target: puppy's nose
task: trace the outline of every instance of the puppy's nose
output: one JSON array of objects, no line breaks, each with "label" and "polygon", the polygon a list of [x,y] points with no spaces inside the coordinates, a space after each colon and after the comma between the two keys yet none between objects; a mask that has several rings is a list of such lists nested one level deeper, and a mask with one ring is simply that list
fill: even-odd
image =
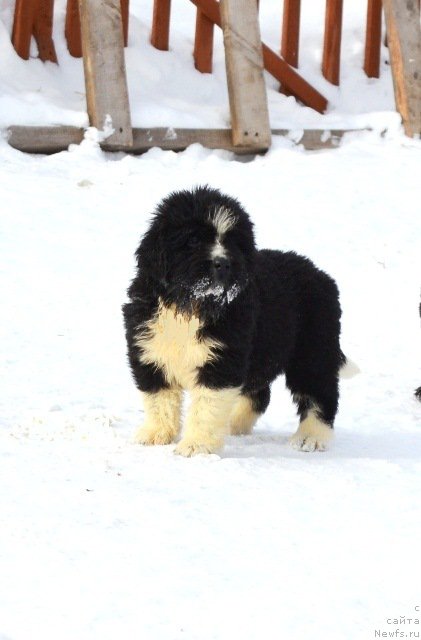
[{"label": "puppy's nose", "polygon": [[228,279],[230,274],[231,268],[230,260],[224,257],[216,257],[213,262],[213,267],[214,275],[216,282],[222,284],[226,283]]}]

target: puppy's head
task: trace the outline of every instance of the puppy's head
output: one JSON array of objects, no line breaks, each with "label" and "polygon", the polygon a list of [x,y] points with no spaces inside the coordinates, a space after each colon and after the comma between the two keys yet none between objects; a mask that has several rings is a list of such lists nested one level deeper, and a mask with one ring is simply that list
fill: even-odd
[{"label": "puppy's head", "polygon": [[157,283],[161,295],[167,304],[174,304],[181,310],[189,312],[193,310],[214,313],[225,308],[247,287],[253,267],[255,248],[252,225],[248,216],[237,200],[208,187],[199,187],[191,191],[183,191],[172,193],[159,204],[150,227],[143,239],[137,253],[138,263],[141,273]]}]

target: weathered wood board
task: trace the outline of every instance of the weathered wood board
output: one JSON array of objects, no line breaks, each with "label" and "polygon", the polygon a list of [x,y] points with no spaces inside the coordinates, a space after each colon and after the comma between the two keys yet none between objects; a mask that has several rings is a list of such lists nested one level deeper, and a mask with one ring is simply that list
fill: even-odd
[{"label": "weathered wood board", "polygon": [[[240,148],[235,147],[232,142],[230,129],[184,129],[160,127],[156,128],[133,128],[133,144],[129,147],[112,147],[116,151],[121,150],[131,153],[140,154],[154,147],[158,147],[165,150],[180,151],[195,143],[199,143],[210,149],[225,149],[236,153],[251,154],[256,153],[256,149],[244,147]],[[6,131],[6,136],[10,145],[23,152],[49,154],[65,150],[72,144],[79,144],[84,138],[84,129],[70,126],[10,126]],[[350,131],[344,130],[304,130],[298,134],[282,129],[275,129],[271,132],[273,136],[283,136],[302,146],[307,150],[318,150],[335,148],[339,145],[341,138]],[[105,150],[110,149],[105,142],[100,145]]]},{"label": "weathered wood board", "polygon": [[245,146],[249,148],[264,149],[270,146],[271,138],[266,89],[264,79],[262,49],[256,0],[220,0],[221,21],[223,32],[233,142],[235,146]]},{"label": "weathered wood board", "polygon": [[82,45],[84,66],[88,113],[91,125],[103,130],[109,116],[115,133],[107,138],[107,147],[122,146],[129,147],[132,143],[132,131],[124,55],[123,31],[120,0],[79,0]]},{"label": "weathered wood board", "polygon": [[421,35],[419,3],[415,0],[383,0],[387,31],[388,44],[390,55],[396,103],[397,108],[402,117],[406,135],[412,137],[421,135]]}]

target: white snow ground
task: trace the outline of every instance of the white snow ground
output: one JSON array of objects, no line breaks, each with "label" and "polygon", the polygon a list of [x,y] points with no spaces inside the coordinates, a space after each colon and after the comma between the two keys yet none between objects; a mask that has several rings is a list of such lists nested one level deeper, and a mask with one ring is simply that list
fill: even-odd
[{"label": "white snow ground", "polygon": [[[389,95],[376,97],[391,80],[366,81],[351,61],[343,72],[368,101],[379,100],[364,116],[379,130],[389,123],[387,133],[350,134],[338,150],[310,154],[279,138],[268,154],[245,163],[226,152],[208,151],[195,144],[180,155],[155,149],[140,157],[103,154],[92,139],[53,157],[21,155],[0,139],[0,288],[1,292],[0,505],[0,640],[96,640],[146,638],[153,640],[368,639],[376,637],[419,637],[420,583],[421,406],[412,395],[421,382],[420,326],[417,310],[420,290],[421,188],[421,142],[403,138]],[[343,308],[343,348],[359,365],[363,373],[343,383],[335,441],[328,453],[301,453],[290,448],[286,439],[296,428],[294,409],[281,379],[274,385],[271,405],[252,436],[229,439],[222,455],[184,459],[174,456],[172,446],[145,448],[132,444],[131,435],[141,419],[140,402],[128,371],[120,309],[133,269],[133,253],[155,203],[170,190],[208,182],[241,199],[255,221],[258,246],[295,250],[309,256],[338,280]],[[62,121],[83,122],[69,95],[70,60],[59,69],[17,59],[3,38],[0,47],[8,52],[8,68],[1,62],[0,117],[2,125],[32,118],[25,82],[40,83],[34,113],[50,122],[54,111]],[[217,75],[205,80],[190,72],[191,91],[207,86],[213,101],[206,117],[220,126],[217,94],[224,99]],[[161,101],[163,124],[193,126],[188,91],[174,112]],[[358,113],[346,89],[335,90],[338,101],[329,115],[352,125],[351,112]],[[156,111],[153,81],[146,99],[135,99],[134,109]],[[309,115],[289,99],[279,99],[279,120],[286,100],[299,120]],[[175,73],[183,74],[187,56],[171,52]],[[0,28],[7,32],[11,1],[2,4]],[[353,28],[346,36],[355,49],[361,48],[361,34]],[[66,97],[64,104],[54,102],[51,76]],[[137,17],[145,53],[148,23]],[[140,3],[133,2],[133,10],[141,17]],[[176,21],[181,43],[184,24]],[[16,92],[9,84],[15,74]]]}]

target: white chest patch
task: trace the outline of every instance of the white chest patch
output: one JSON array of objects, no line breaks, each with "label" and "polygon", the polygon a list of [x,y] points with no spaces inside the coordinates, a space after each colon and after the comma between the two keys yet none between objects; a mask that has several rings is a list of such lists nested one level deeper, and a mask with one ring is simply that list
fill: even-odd
[{"label": "white chest patch", "polygon": [[170,385],[188,389],[194,388],[197,383],[197,370],[206,363],[211,361],[218,357],[215,351],[223,346],[219,341],[208,338],[198,340],[198,331],[201,327],[201,321],[195,316],[188,316],[176,312],[175,307],[167,307],[160,305],[156,314],[139,333],[136,339],[136,345],[141,349],[140,360],[145,364],[156,365],[162,370],[167,381]]}]

